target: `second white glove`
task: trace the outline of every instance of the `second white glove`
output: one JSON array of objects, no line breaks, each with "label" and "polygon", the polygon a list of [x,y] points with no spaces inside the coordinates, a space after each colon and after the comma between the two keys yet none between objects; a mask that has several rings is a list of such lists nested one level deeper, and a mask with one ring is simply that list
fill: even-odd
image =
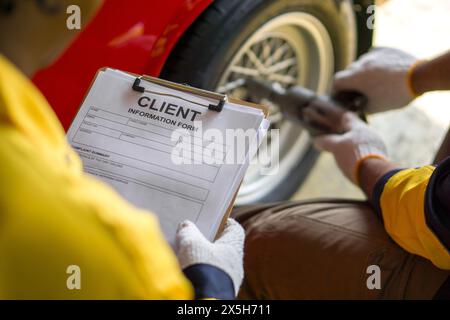
[{"label": "second white glove", "polygon": [[387,158],[387,151],[384,143],[380,137],[361,120],[358,116],[351,112],[346,112],[342,117],[341,124],[342,130],[346,133],[342,134],[331,134],[320,136],[315,138],[314,143],[317,149],[328,151],[333,154],[338,165],[345,175],[355,184],[359,184],[359,165],[366,159],[371,157],[385,159]]},{"label": "second white glove", "polygon": [[346,90],[357,91],[367,96],[368,100],[368,104],[365,111],[369,113],[381,112],[403,107],[409,104],[416,96],[413,91],[410,78],[413,67],[418,63],[417,58],[407,53],[397,49],[391,48],[375,48],[362,56],[345,70],[339,72],[335,75],[334,90],[337,92]]},{"label": "second white glove", "polygon": [[216,267],[222,270],[228,274],[233,282],[235,293],[237,295],[243,279],[243,250],[245,235],[243,228],[234,219],[228,219],[227,223],[219,239],[214,242],[211,242],[203,236],[194,223],[187,221],[182,222],[179,227],[176,238],[176,245],[177,255],[181,268],[184,269],[192,265],[199,264],[208,264]]}]

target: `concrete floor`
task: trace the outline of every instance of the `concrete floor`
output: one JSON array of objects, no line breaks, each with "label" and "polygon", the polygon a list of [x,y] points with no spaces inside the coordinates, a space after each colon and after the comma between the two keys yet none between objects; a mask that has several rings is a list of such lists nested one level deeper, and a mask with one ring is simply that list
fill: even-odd
[{"label": "concrete floor", "polygon": [[[370,125],[381,135],[387,145],[390,158],[403,166],[418,166],[427,164],[431,162],[450,123],[450,93],[429,93],[418,99],[409,106],[401,110],[372,116],[369,120]],[[450,40],[448,32],[450,28],[450,0],[391,0],[378,8],[376,19],[376,27],[375,42],[377,46],[389,46],[405,50],[421,58],[430,58],[450,49]],[[332,156],[324,153],[319,158],[317,164],[313,169],[307,180],[294,196],[293,199],[307,199],[319,197],[364,198],[363,193],[345,179],[337,167]]]}]

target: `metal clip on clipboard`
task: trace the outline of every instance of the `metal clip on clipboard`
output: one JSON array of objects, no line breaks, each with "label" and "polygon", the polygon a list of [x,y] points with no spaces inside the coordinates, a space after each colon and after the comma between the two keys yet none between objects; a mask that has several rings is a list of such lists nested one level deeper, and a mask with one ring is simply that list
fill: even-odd
[{"label": "metal clip on clipboard", "polygon": [[146,92],[146,89],[141,85],[141,81],[143,80],[162,86],[172,89],[189,93],[206,98],[217,100],[219,104],[210,104],[207,106],[209,110],[212,110],[217,112],[221,112],[225,103],[228,100],[227,95],[212,92],[205,90],[192,87],[160,79],[154,77],[146,76],[140,76],[135,79],[133,84],[132,89],[138,92]]}]

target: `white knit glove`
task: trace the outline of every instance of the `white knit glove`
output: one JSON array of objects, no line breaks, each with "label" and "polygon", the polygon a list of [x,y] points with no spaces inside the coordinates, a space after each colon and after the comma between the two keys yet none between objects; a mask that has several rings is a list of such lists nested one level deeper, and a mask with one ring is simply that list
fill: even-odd
[{"label": "white knit glove", "polygon": [[418,61],[415,57],[398,49],[390,48],[375,48],[362,56],[345,70],[339,72],[335,75],[334,88],[335,92],[351,90],[352,91],[357,91],[367,96],[368,100],[368,105],[365,110],[368,113],[376,113],[403,107],[407,105],[417,96],[413,91],[411,84],[411,76],[412,70]]},{"label": "white knit glove", "polygon": [[178,259],[182,269],[184,269],[192,265],[203,263],[217,267],[227,273],[232,279],[236,296],[243,279],[243,250],[245,235],[243,228],[234,219],[228,219],[227,223],[219,239],[212,243],[203,236],[194,223],[187,220],[180,224],[177,232],[176,241],[176,250]]},{"label": "white knit glove", "polygon": [[367,158],[374,158],[387,159],[387,151],[384,143],[378,135],[368,127],[366,123],[361,120],[358,116],[351,112],[346,112],[342,117],[341,123],[343,134],[335,134],[323,135],[315,138],[314,143],[317,149],[328,151],[333,154],[338,165],[345,175],[353,182],[359,185],[359,178],[358,176],[360,164]]}]

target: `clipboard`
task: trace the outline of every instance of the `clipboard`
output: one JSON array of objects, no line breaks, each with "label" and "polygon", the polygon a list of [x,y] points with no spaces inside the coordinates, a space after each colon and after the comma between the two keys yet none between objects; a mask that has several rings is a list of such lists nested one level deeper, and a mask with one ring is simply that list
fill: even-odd
[{"label": "clipboard", "polygon": [[[266,120],[269,114],[269,111],[267,107],[263,105],[245,101],[227,96],[227,95],[193,87],[186,84],[181,84],[158,78],[146,75],[141,75],[116,69],[114,68],[104,67],[99,69],[91,82],[80,106],[82,106],[99,73],[108,69],[119,71],[132,76],[136,78],[135,79],[130,89],[141,93],[147,92],[144,86],[140,85],[144,82],[148,82],[171,89],[188,93],[197,96],[210,99],[217,102],[203,106],[212,112],[221,112],[225,104],[228,102],[248,107],[257,109],[262,111]],[[234,206],[235,200],[240,189],[240,185],[230,203],[225,213],[217,230],[215,238],[217,239],[223,230]]]},{"label": "clipboard", "polygon": [[[233,103],[250,107],[262,110],[266,119],[268,116],[268,109],[266,106],[253,103],[234,98],[230,98],[226,95],[189,86],[185,84],[180,84],[166,80],[144,75],[137,75],[129,73],[137,77],[133,84],[132,89],[142,93],[146,92],[145,88],[140,84],[143,80],[173,89],[208,98],[214,99],[218,101],[216,105],[212,104],[208,105],[208,109],[217,112],[221,112],[224,106],[227,101]],[[221,222],[216,235],[216,239],[220,235],[224,228],[234,206],[235,201],[240,188],[239,187],[232,200]]]}]

